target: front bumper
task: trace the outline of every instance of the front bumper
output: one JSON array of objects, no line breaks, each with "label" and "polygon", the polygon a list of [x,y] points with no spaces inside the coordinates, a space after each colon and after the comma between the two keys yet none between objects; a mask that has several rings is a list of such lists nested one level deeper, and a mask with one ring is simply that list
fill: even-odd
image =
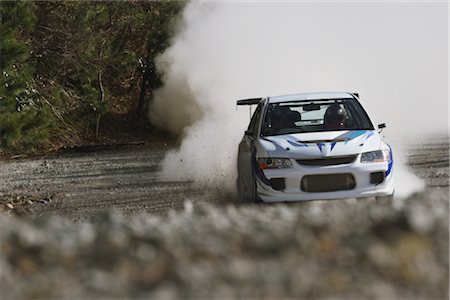
[{"label": "front bumper", "polygon": [[[320,200],[384,196],[392,195],[394,192],[394,182],[392,170],[389,171],[382,183],[378,184],[374,184],[370,182],[370,174],[377,172],[387,172],[389,167],[388,162],[370,163],[361,163],[358,158],[354,163],[342,165],[330,166],[309,166],[301,165],[293,161],[293,167],[288,169],[268,169],[261,171],[264,175],[265,179],[284,178],[285,182],[285,188],[281,190],[276,190],[263,178],[256,178],[258,195],[262,201],[267,202],[294,201]],[[341,174],[349,174],[353,175],[355,182],[355,188],[348,190],[343,190],[328,192],[306,192],[301,190],[301,181],[303,176],[310,175]]]}]

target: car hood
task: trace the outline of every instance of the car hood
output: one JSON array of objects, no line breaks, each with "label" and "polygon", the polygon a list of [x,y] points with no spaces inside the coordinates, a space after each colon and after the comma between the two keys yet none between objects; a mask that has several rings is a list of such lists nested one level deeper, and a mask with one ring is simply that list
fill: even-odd
[{"label": "car hood", "polygon": [[356,154],[380,149],[382,141],[377,131],[373,130],[351,130],[347,131],[334,131],[290,134],[282,135],[261,137],[257,146],[260,157],[267,155],[271,157],[306,158],[323,158],[337,156],[342,156]]}]

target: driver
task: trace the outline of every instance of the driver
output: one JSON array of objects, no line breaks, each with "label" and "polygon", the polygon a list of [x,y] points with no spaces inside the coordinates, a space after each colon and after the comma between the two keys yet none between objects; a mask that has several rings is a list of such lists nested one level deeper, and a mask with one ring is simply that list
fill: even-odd
[{"label": "driver", "polygon": [[301,116],[299,112],[293,111],[292,111],[287,107],[281,106],[274,110],[272,114],[272,127],[275,132],[281,131],[279,130],[296,128],[295,122],[297,122],[301,120]]},{"label": "driver", "polygon": [[324,129],[341,129],[346,127],[347,113],[347,111],[337,103],[333,103],[327,110],[324,116]]}]

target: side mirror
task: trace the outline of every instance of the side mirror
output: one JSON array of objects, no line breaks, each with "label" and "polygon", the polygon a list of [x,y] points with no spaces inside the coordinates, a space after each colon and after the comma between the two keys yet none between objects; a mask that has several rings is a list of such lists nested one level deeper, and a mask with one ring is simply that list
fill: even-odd
[{"label": "side mirror", "polygon": [[382,129],[386,128],[386,124],[384,123],[380,123],[382,124],[378,124],[378,129]]},{"label": "side mirror", "polygon": [[246,130],[245,132],[245,136],[252,136],[253,134],[254,133],[250,130]]}]

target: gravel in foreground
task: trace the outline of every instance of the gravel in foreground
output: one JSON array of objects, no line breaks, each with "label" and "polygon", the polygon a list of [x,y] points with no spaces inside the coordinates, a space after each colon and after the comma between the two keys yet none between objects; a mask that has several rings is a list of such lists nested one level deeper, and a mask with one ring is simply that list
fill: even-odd
[{"label": "gravel in foreground", "polygon": [[17,217],[0,214],[1,244],[0,267],[1,299],[110,299],[114,298],[199,299],[261,298],[266,299],[294,298],[309,299],[448,299],[448,188],[427,190],[408,199],[390,202],[371,199],[267,205],[234,205],[204,204],[194,205],[186,201],[184,209],[170,211],[165,215],[144,214],[131,216],[113,214],[91,221],[76,222],[57,217]]}]

